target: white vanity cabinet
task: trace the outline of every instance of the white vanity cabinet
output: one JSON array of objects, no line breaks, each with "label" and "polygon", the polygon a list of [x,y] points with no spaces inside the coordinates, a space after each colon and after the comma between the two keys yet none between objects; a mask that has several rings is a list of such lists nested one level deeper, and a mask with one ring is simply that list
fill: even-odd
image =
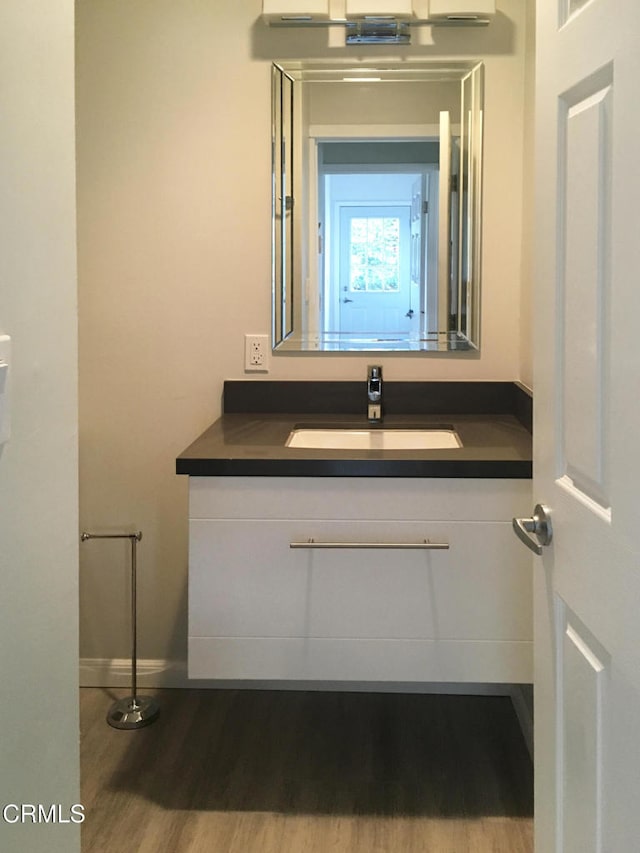
[{"label": "white vanity cabinet", "polygon": [[[518,683],[532,681],[531,559],[511,531],[511,516],[528,514],[531,504],[530,480],[237,477],[190,477],[189,636],[189,677],[196,679]],[[388,545],[425,542],[448,544],[449,548],[437,550],[347,547],[356,544]],[[336,548],[291,548],[289,544],[310,542],[344,545]]]}]

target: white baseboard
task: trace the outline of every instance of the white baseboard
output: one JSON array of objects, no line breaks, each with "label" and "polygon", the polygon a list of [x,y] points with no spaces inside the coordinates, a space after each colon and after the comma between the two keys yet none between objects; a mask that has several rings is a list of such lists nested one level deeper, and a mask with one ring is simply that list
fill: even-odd
[{"label": "white baseboard", "polygon": [[[127,687],[131,685],[131,659],[80,658],[79,687]],[[152,688],[169,688],[194,686],[187,678],[187,671],[186,662],[147,659],[137,661],[137,683],[139,687]]]},{"label": "white baseboard", "polygon": [[[436,682],[364,682],[290,680],[283,681],[265,680],[239,680],[189,679],[187,675],[187,665],[185,661],[144,659],[137,662],[137,682],[140,687],[150,688],[233,689],[265,689],[318,691],[327,690],[355,692],[394,692],[465,695],[495,695],[512,696],[513,685],[503,684]],[[131,683],[131,665],[129,659],[81,658],[80,663],[80,687],[128,687]]]},{"label": "white baseboard", "polygon": [[[506,695],[510,697],[528,749],[533,758],[533,719],[531,710],[520,685],[512,684],[454,683],[347,682],[269,681],[206,680],[188,679],[186,661],[144,659],[137,662],[137,685],[142,688],[182,688],[201,689],[216,688],[239,689],[330,690],[356,692],[398,692],[432,694],[475,695]],[[79,682],[81,687],[104,687],[125,688],[131,686],[131,665],[129,659],[82,658],[80,662]]]}]

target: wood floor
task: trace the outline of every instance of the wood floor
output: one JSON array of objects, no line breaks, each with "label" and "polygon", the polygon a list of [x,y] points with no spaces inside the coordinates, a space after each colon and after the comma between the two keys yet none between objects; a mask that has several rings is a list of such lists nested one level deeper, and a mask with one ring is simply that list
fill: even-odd
[{"label": "wood floor", "polygon": [[503,697],[215,690],[172,690],[144,691],[158,696],[162,716],[149,727],[133,732],[111,729],[104,720],[109,706],[120,695],[100,688],[81,689],[82,800],[87,814],[82,829],[82,853],[129,851],[137,853],[515,853],[532,853],[532,765],[509,700]]}]

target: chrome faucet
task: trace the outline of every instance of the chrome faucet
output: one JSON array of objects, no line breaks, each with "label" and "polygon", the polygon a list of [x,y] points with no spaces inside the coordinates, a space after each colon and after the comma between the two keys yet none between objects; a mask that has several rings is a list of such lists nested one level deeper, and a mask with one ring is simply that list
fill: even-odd
[{"label": "chrome faucet", "polygon": [[368,366],[367,391],[367,396],[368,402],[367,415],[370,422],[382,422],[382,366]]}]

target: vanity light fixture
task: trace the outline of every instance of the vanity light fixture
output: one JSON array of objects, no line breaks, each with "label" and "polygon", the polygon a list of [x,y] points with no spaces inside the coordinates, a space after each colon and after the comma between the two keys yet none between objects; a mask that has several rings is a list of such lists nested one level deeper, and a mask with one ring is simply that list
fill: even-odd
[{"label": "vanity light fixture", "polygon": [[411,28],[429,26],[487,26],[495,12],[495,0],[262,0],[262,17],[272,27],[342,27],[345,31],[345,41],[347,45],[367,44],[409,44],[411,40]]},{"label": "vanity light fixture", "polygon": [[435,23],[464,24],[476,24],[482,20],[488,21],[496,12],[495,0],[429,0],[429,18]]},{"label": "vanity light fixture", "polygon": [[307,25],[319,22],[330,22],[329,0],[263,0],[262,7],[262,16],[270,25]]}]

